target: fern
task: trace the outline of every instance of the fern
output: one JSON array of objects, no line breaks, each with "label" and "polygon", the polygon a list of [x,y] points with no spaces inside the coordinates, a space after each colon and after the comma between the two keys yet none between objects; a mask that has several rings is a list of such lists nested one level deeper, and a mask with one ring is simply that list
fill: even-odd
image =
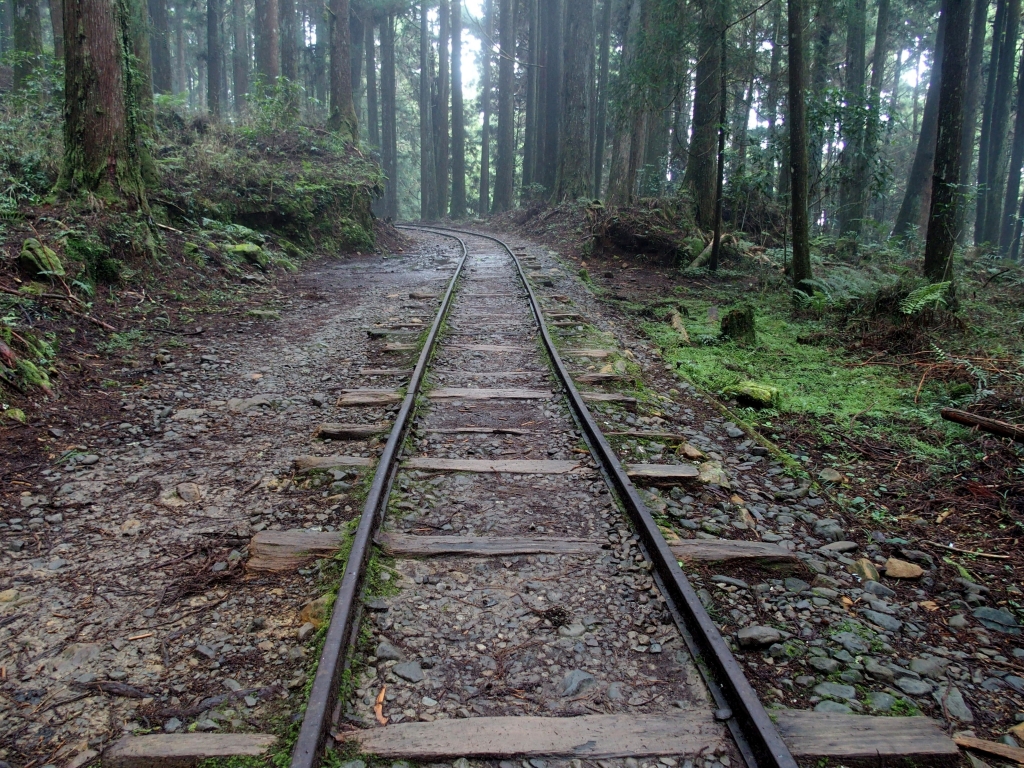
[{"label": "fern", "polygon": [[905,298],[900,301],[900,311],[906,315],[914,315],[926,308],[934,308],[947,305],[945,298],[951,285],[950,280],[945,282],[935,283],[920,287],[910,292]]}]

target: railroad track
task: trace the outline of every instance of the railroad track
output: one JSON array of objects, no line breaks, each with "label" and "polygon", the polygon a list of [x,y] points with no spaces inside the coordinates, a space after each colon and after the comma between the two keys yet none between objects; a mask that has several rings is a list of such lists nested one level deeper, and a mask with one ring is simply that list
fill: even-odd
[{"label": "railroad track", "polygon": [[[918,755],[931,730],[911,737],[892,719],[781,711],[769,716],[678,564],[680,550],[669,547],[631,479],[699,483],[696,469],[687,464],[622,466],[600,429],[555,345],[547,320],[577,317],[538,298],[526,273],[535,265],[496,237],[435,227],[407,227],[456,244],[462,256],[443,295],[412,294],[435,308],[433,322],[400,324],[379,331],[396,360],[418,353],[415,368],[381,368],[371,373],[392,388],[347,390],[337,404],[343,409],[399,404],[358,521],[291,760],[292,768],[315,768],[337,744],[386,759],[433,763],[462,757],[500,761],[515,758],[589,761],[631,758],[672,766],[691,759],[708,768],[737,765],[788,768],[799,758],[848,757],[851,727],[872,756]],[[342,545],[336,533],[265,531],[253,539],[255,557],[285,560],[335,553]],[[374,465],[367,458],[341,455],[297,457],[297,472]],[[242,736],[202,755],[260,754],[270,742]],[[377,552],[396,558],[372,586],[387,592],[382,598],[367,595],[367,571]],[[155,747],[136,742],[114,765],[145,765]],[[330,424],[323,428],[337,439],[366,435],[376,429],[363,424]],[[607,350],[579,349],[565,355],[600,360]],[[695,542],[714,556],[716,542]]]}]

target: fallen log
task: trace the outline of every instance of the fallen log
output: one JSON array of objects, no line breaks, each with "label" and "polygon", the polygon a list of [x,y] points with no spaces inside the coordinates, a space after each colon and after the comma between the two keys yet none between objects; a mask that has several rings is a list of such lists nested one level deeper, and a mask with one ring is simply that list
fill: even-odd
[{"label": "fallen log", "polygon": [[1024,443],[1024,427],[1018,426],[1005,422],[977,415],[957,409],[943,408],[940,413],[944,419],[967,426],[976,428],[1004,437],[1011,438],[1017,442]]}]

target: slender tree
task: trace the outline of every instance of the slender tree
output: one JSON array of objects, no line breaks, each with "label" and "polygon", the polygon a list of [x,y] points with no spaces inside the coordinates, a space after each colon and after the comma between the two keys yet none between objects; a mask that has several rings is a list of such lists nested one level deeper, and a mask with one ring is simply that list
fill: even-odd
[{"label": "slender tree", "polygon": [[366,86],[368,141],[372,146],[379,147],[381,143],[379,120],[374,30],[375,26],[372,10],[367,10],[367,17],[364,27],[364,51],[366,59]]},{"label": "slender tree", "polygon": [[864,214],[864,188],[866,180],[866,169],[863,165],[865,114],[866,0],[849,0],[847,10],[846,85],[845,89],[846,108],[842,123],[844,147],[841,157],[843,171],[840,186],[839,225],[841,233],[855,237],[860,235]]},{"label": "slender tree", "polygon": [[607,116],[609,97],[608,89],[611,39],[612,0],[603,0],[602,4],[600,50],[599,58],[597,92],[597,106],[594,142],[593,198],[600,198],[605,154],[605,144],[607,129]]},{"label": "slender tree", "polygon": [[38,64],[43,52],[42,41],[42,31],[39,0],[14,0],[13,27],[13,37],[14,51],[20,54],[14,65],[14,86],[16,90],[24,87]]},{"label": "slender tree", "polygon": [[437,101],[435,128],[435,155],[436,179],[434,187],[434,212],[437,218],[443,218],[447,213],[448,206],[450,131],[449,113],[450,93],[449,55],[450,27],[449,0],[440,0],[439,12],[438,76],[436,81]]},{"label": "slender tree", "polygon": [[683,183],[692,193],[696,223],[704,229],[712,229],[714,225],[716,181],[717,177],[717,151],[722,48],[720,44],[721,35],[725,25],[725,0],[703,0],[701,5],[695,90],[695,100],[689,161]]},{"label": "slender tree", "polygon": [[548,195],[554,192],[560,147],[560,130],[562,107],[562,79],[564,0],[545,0],[541,4],[541,25],[543,67],[542,78],[538,85],[538,120],[538,140],[543,136],[542,149],[539,148],[534,182],[541,185]]},{"label": "slender tree", "polygon": [[467,213],[466,190],[466,140],[465,117],[461,62],[462,50],[462,29],[461,0],[453,0],[452,5],[452,60],[451,65],[452,113],[452,185],[450,213],[452,218],[457,220],[466,218]]},{"label": "slender tree", "polygon": [[263,78],[265,85],[272,86],[281,74],[280,59],[280,54],[278,0],[254,0],[255,12],[255,62],[257,74]]},{"label": "slender tree", "polygon": [[491,85],[493,13],[493,0],[485,0],[483,39],[481,49],[481,90],[480,95],[482,116],[478,213],[481,217],[486,215],[490,209],[490,133],[492,92]]},{"label": "slender tree", "polygon": [[942,14],[946,19],[939,103],[939,111],[931,201],[924,258],[924,273],[931,282],[943,281],[948,273],[961,219],[959,212],[963,197],[960,188],[961,135],[967,75],[972,0],[944,0]]},{"label": "slender tree", "polygon": [[591,154],[591,98],[594,46],[594,0],[566,0],[562,101],[562,114],[560,130],[561,144],[554,197],[556,201],[572,200],[590,195],[593,183],[593,160]]},{"label": "slender tree", "polygon": [[531,196],[537,164],[538,147],[538,104],[540,73],[539,67],[540,49],[540,0],[525,0],[528,19],[528,45],[526,71],[526,99],[521,188],[524,200]]},{"label": "slender tree", "polygon": [[793,252],[792,271],[794,287],[807,291],[811,290],[805,282],[812,278],[807,211],[808,207],[808,165],[805,93],[806,89],[805,60],[805,0],[788,0],[788,110],[792,198],[791,213]]},{"label": "slender tree", "polygon": [[167,0],[148,0],[148,6],[151,28],[150,46],[151,52],[154,92],[162,94],[168,94],[172,92],[172,69],[170,47],[170,25],[167,7]]},{"label": "slender tree", "polygon": [[207,60],[208,90],[207,103],[210,114],[214,117],[219,117],[221,113],[220,95],[221,69],[223,61],[221,48],[220,19],[222,12],[222,0],[207,0]]},{"label": "slender tree", "polygon": [[63,38],[63,21],[62,0],[49,0],[49,13],[53,38],[54,50],[54,59],[62,62],[64,57]]},{"label": "slender tree", "polygon": [[358,126],[354,104],[350,69],[349,10],[349,0],[329,0],[332,20],[330,43],[330,112],[327,124],[329,130],[336,132],[344,141],[355,144],[358,139]]},{"label": "slender tree", "polygon": [[[299,20],[295,0],[278,0],[278,22],[280,38],[280,58],[281,76],[290,82],[297,82],[299,78]],[[297,109],[297,104],[293,103],[292,107]]]},{"label": "slender tree", "polygon": [[399,214],[398,196],[397,113],[395,31],[396,19],[394,12],[387,14],[381,22],[381,69],[382,159],[383,169],[387,179],[385,189],[385,216],[397,218]]},{"label": "slender tree", "polygon": [[513,209],[513,197],[515,161],[514,89],[515,33],[514,0],[499,0],[499,42],[498,109],[498,133],[493,212],[498,213]]},{"label": "slender tree", "polygon": [[433,198],[435,174],[433,155],[433,134],[431,127],[430,48],[430,32],[426,2],[421,2],[419,8],[420,15],[419,60],[420,65],[419,84],[420,144],[420,220],[431,220],[435,208]]},{"label": "slender tree", "polygon": [[249,88],[248,84],[249,66],[248,36],[246,26],[244,0],[231,0],[232,6],[232,34],[233,40],[232,63],[234,108],[237,114],[243,114],[246,107],[246,99]]},{"label": "slender tree", "polygon": [[1022,52],[1022,59],[1018,69],[1016,112],[1007,178],[999,236],[999,253],[1004,257],[1009,254],[1013,237],[1021,177],[1021,167],[1024,160],[1024,52]]},{"label": "slender tree", "polygon": [[968,64],[968,80],[965,93],[964,112],[964,126],[961,142],[961,185],[966,188],[970,179],[975,147],[978,104],[982,78],[982,68],[987,30],[987,20],[990,4],[989,0],[975,0],[971,26],[971,40]]}]

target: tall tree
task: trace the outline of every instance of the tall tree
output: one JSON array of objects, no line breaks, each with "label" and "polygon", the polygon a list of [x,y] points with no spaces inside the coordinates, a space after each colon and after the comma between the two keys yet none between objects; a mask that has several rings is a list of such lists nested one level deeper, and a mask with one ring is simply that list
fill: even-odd
[{"label": "tall tree", "polygon": [[481,90],[480,95],[482,116],[478,213],[481,217],[486,215],[490,209],[490,141],[492,91],[491,84],[493,13],[493,0],[485,0],[483,38],[481,48]]},{"label": "tall tree", "polygon": [[866,169],[863,164],[865,120],[866,0],[849,0],[847,8],[846,84],[845,89],[846,108],[842,120],[844,147],[841,157],[843,170],[840,188],[839,225],[841,234],[860,236],[864,214],[864,200],[866,177]]},{"label": "tall tree", "polygon": [[573,200],[590,195],[593,181],[593,161],[591,153],[591,114],[594,44],[594,0],[566,0],[565,16],[562,101],[562,112],[560,130],[561,144],[554,197],[556,201]]},{"label": "tall tree", "polygon": [[593,198],[601,197],[602,178],[605,154],[605,144],[607,129],[607,114],[609,98],[608,87],[609,77],[612,7],[613,0],[603,0],[602,4],[600,49],[598,71],[597,96],[597,107],[594,142]]},{"label": "tall tree", "polygon": [[167,0],[148,0],[148,8],[151,25],[151,34],[150,41],[154,92],[162,94],[168,94],[172,92],[172,80],[170,42],[170,25],[167,7]]},{"label": "tall tree", "polygon": [[959,210],[963,196],[960,190],[961,137],[965,93],[967,78],[971,10],[972,0],[944,0],[942,14],[947,19],[944,44],[939,102],[939,111],[931,202],[925,249],[924,270],[926,277],[933,282],[943,281],[948,272],[961,221]]},{"label": "tall tree", "polygon": [[372,10],[367,10],[367,17],[364,27],[364,49],[366,60],[366,85],[368,140],[371,145],[377,147],[381,145],[378,108],[377,81],[374,31],[375,27],[374,18]]},{"label": "tall tree", "polygon": [[16,90],[25,87],[28,81],[39,62],[43,52],[42,41],[42,31],[39,0],[14,0],[13,29],[13,37],[14,51],[20,54],[15,63],[14,70],[14,86]]},{"label": "tall tree", "polygon": [[208,84],[208,110],[213,117],[219,117],[221,113],[220,95],[223,58],[221,46],[220,19],[222,12],[222,0],[207,0],[207,62]]},{"label": "tall tree", "polygon": [[384,215],[396,219],[399,214],[398,199],[397,112],[395,32],[396,19],[394,12],[389,12],[381,22],[381,65],[382,159],[383,168],[386,178]]},{"label": "tall tree", "polygon": [[1013,237],[1021,177],[1021,166],[1024,161],[1024,52],[1018,70],[1016,112],[1005,193],[1003,204],[999,235],[999,254],[1004,257],[1008,255]]},{"label": "tall tree", "polygon": [[464,100],[461,63],[462,49],[462,29],[461,0],[453,0],[452,5],[452,60],[451,64],[452,114],[452,188],[450,212],[453,219],[464,219],[467,214],[466,189],[466,138]]},{"label": "tall tree", "polygon": [[64,154],[57,190],[66,194],[91,193],[110,204],[149,210],[142,172],[144,146],[138,111],[129,107],[136,98],[137,68],[132,65],[132,20],[126,3],[114,3],[107,0],[64,0],[64,17],[67,29],[77,31],[65,38]]},{"label": "tall tree", "polygon": [[280,56],[281,76],[290,82],[295,83],[299,78],[299,20],[295,0],[278,0],[280,44]]},{"label": "tall tree", "polygon": [[278,5],[278,0],[254,0],[255,14],[255,64],[257,74],[262,77],[266,86],[273,86],[281,74]]},{"label": "tall tree", "polygon": [[515,160],[514,89],[514,67],[516,50],[514,8],[513,0],[499,0],[499,43],[498,104],[498,133],[494,197],[492,209],[495,213],[511,210],[514,204],[513,197]]},{"label": "tall tree", "polygon": [[542,77],[538,84],[538,136],[539,148],[534,182],[541,185],[547,194],[553,193],[555,186],[561,138],[559,134],[562,108],[562,80],[564,0],[545,0],[541,5],[541,15],[540,22],[542,42]]},{"label": "tall tree", "polygon": [[683,183],[692,193],[696,223],[701,227],[710,230],[714,225],[717,170],[717,155],[722,47],[720,41],[726,18],[725,0],[701,0],[698,40],[698,58],[696,70],[695,99],[689,161],[687,165]]},{"label": "tall tree", "polygon": [[[835,29],[835,14],[834,0],[817,0],[813,28],[816,33],[814,37],[814,52],[810,88],[810,97],[816,105],[824,102],[832,53],[832,39]],[[818,118],[809,127],[809,171],[810,175],[809,190],[813,190],[815,197],[822,197],[823,149],[826,144],[826,125],[824,119]]]},{"label": "tall tree", "polygon": [[233,38],[232,71],[234,105],[236,113],[241,114],[245,112],[248,90],[249,58],[247,29],[246,24],[244,0],[232,0],[232,34]]},{"label": "tall tree", "polygon": [[175,42],[173,58],[173,68],[175,80],[175,94],[186,92],[190,90],[188,73],[186,36],[185,31],[183,0],[176,0],[174,8],[174,28]]},{"label": "tall tree", "polygon": [[971,39],[968,63],[968,80],[965,93],[964,110],[964,127],[961,139],[961,183],[965,188],[969,182],[974,156],[978,105],[982,76],[984,49],[987,32],[987,20],[990,4],[989,0],[975,0],[971,26]]},{"label": "tall tree", "polygon": [[420,15],[419,60],[420,65],[419,84],[420,146],[420,216],[423,221],[431,220],[435,209],[433,195],[436,176],[433,154],[433,133],[431,127],[431,117],[430,56],[431,52],[429,23],[426,2],[421,2],[419,8]]},{"label": "tall tree", "polygon": [[528,19],[528,45],[526,71],[526,98],[521,187],[524,200],[531,195],[537,165],[538,145],[538,104],[540,73],[539,68],[540,49],[540,0],[525,0]]},{"label": "tall tree", "polygon": [[327,124],[329,130],[336,132],[346,143],[356,143],[358,139],[358,124],[355,112],[350,68],[349,11],[349,0],[330,0],[331,19],[330,32],[330,112]]},{"label": "tall tree", "polygon": [[54,59],[62,62],[64,57],[63,38],[63,21],[62,0],[49,0],[49,13],[54,46]]},{"label": "tall tree", "polygon": [[449,0],[439,0],[439,33],[436,119],[435,124],[435,165],[436,171],[434,211],[437,218],[442,218],[447,214],[448,202],[449,167],[449,152],[450,148],[449,123],[450,84],[449,75],[449,49],[450,27]]},{"label": "tall tree", "polygon": [[788,110],[792,198],[791,213],[793,252],[792,273],[794,286],[805,291],[811,290],[805,283],[812,278],[807,211],[808,207],[808,168],[805,93],[806,89],[805,60],[805,0],[788,0]]}]

